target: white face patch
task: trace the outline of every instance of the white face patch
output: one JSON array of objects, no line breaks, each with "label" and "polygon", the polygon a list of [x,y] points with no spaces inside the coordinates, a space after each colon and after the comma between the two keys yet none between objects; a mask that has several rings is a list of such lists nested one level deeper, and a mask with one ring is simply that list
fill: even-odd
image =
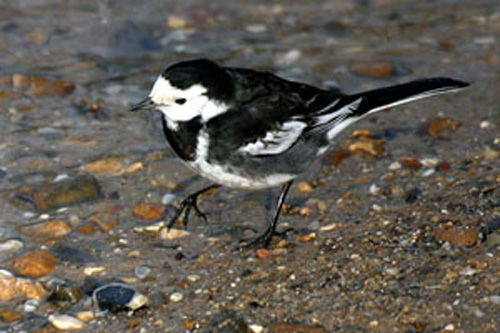
[{"label": "white face patch", "polygon": [[224,103],[214,100],[209,99],[205,94],[208,90],[201,85],[197,84],[185,89],[179,89],[170,84],[170,82],[161,75],[155,83],[149,95],[149,96],[166,118],[168,123],[171,128],[176,128],[175,122],[188,121],[200,116],[204,122],[224,112],[229,108]]}]

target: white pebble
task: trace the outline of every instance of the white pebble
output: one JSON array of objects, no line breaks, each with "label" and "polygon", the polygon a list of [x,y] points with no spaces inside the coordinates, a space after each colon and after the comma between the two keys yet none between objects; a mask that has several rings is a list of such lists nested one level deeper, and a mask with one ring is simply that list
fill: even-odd
[{"label": "white pebble", "polygon": [[53,314],[48,317],[48,319],[52,325],[61,330],[79,330],[83,328],[84,326],[84,322],[74,317],[68,315],[62,314]]},{"label": "white pebble", "polygon": [[434,168],[431,168],[424,170],[421,175],[423,177],[428,177],[435,173],[435,169]]},{"label": "white pebble", "polygon": [[251,324],[250,326],[249,324],[249,329],[254,333],[260,333],[264,331],[264,327],[260,325],[255,324]]},{"label": "white pebble", "polygon": [[143,279],[147,277],[151,272],[152,271],[150,267],[146,266],[138,266],[134,268],[134,272],[137,277],[142,280]]},{"label": "white pebble", "polygon": [[198,275],[192,274],[194,275],[191,275],[187,276],[187,279],[191,282],[196,282],[200,280],[202,278]]},{"label": "white pebble", "polygon": [[10,240],[6,240],[0,243],[0,252],[16,251],[22,248],[23,248],[24,244],[20,240],[14,239],[8,239]]},{"label": "white pebble", "polygon": [[29,313],[30,312],[34,312],[36,309],[40,304],[40,303],[38,300],[34,299],[27,299],[23,306],[24,313],[25,312]]},{"label": "white pebble", "polygon": [[432,167],[436,166],[439,162],[439,159],[435,158],[423,158],[425,159],[421,159],[420,162],[421,164],[427,167]]},{"label": "white pebble", "polygon": [[180,302],[183,298],[183,294],[179,292],[176,292],[172,293],[169,297],[170,301],[173,302]]},{"label": "white pebble", "polygon": [[390,169],[388,170],[396,170],[401,169],[402,166],[400,162],[398,161],[391,163],[388,168]]},{"label": "white pebble", "polygon": [[372,184],[369,189],[369,193],[373,195],[378,195],[380,192],[380,186],[379,188],[376,184]]},{"label": "white pebble", "polygon": [[59,182],[63,180],[67,179],[70,177],[66,174],[60,174],[56,176],[53,180],[53,182]]},{"label": "white pebble", "polygon": [[489,300],[493,303],[497,305],[500,305],[500,296],[498,295],[491,295],[490,297],[489,295]]},{"label": "white pebble", "polygon": [[91,276],[95,274],[100,273],[104,271],[105,271],[105,267],[100,266],[98,267],[85,267],[83,271],[86,276]]},{"label": "white pebble", "polygon": [[167,193],[162,197],[161,202],[163,205],[167,205],[171,203],[176,197],[177,196],[171,193]]}]

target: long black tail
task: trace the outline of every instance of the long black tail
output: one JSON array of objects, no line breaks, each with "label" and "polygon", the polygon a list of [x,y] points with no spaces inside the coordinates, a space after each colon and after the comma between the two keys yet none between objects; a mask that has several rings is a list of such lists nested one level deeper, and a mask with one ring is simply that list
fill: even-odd
[{"label": "long black tail", "polygon": [[353,110],[353,116],[361,116],[368,113],[372,113],[378,111],[394,106],[435,95],[445,93],[461,90],[470,84],[463,82],[457,80],[446,78],[428,78],[414,81],[407,83],[373,90],[366,92],[348,96],[345,97],[345,106],[354,102],[359,101],[359,105]]}]

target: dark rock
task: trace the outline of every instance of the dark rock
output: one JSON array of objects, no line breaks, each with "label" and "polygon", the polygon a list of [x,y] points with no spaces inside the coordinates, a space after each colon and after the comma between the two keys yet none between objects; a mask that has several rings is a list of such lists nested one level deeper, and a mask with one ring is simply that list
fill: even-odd
[{"label": "dark rock", "polygon": [[250,329],[245,321],[233,311],[223,310],[221,313],[215,314],[209,326],[209,332],[228,333],[246,333],[250,331]]},{"label": "dark rock", "polygon": [[102,193],[101,188],[95,178],[86,174],[85,176],[79,176],[58,182],[54,183],[35,186],[23,186],[15,191],[13,199],[13,203],[17,205],[21,202],[28,203],[39,212],[48,212],[59,208],[84,202],[96,200],[102,197]]},{"label": "dark rock", "polygon": [[405,202],[411,204],[417,201],[422,195],[422,191],[418,188],[414,188],[412,189],[406,193],[404,198]]},{"label": "dark rock", "polygon": [[56,279],[52,279],[46,282],[46,288],[51,292],[47,298],[48,301],[53,303],[62,302],[67,302],[71,304],[76,304],[84,295],[83,290],[70,282],[65,281]]},{"label": "dark rock", "polygon": [[112,284],[107,284],[96,289],[93,294],[94,303],[98,306],[100,310],[105,311],[117,312],[122,311],[139,309],[148,303],[148,298],[131,287],[122,283],[110,283]]},{"label": "dark rock", "polygon": [[73,265],[83,265],[85,264],[99,261],[99,259],[93,255],[90,254],[82,250],[74,248],[73,247],[61,244],[58,244],[50,248],[50,252],[60,261],[66,264]]}]

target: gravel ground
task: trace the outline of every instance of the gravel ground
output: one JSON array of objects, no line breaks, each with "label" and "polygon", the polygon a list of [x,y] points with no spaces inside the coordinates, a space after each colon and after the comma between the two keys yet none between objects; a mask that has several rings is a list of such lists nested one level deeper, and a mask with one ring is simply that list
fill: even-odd
[{"label": "gravel ground", "polygon": [[[500,101],[500,3],[495,0],[408,1],[404,0],[352,0],[284,2],[254,1],[106,1],[100,2],[39,0],[0,2],[0,281],[0,332],[52,332],[64,329],[99,332],[500,332],[500,232]],[[330,151],[299,179],[292,188],[278,229],[287,235],[275,238],[269,249],[235,251],[241,240],[255,237],[265,230],[278,190],[250,192],[220,188],[203,195],[200,207],[208,216],[207,223],[193,214],[186,230],[181,222],[170,235],[162,229],[164,213],[170,218],[183,197],[209,183],[184,167],[163,139],[158,113],[128,113],[126,109],[146,95],[159,72],[174,61],[205,56],[223,64],[264,69],[284,77],[350,93],[431,76],[445,76],[471,82],[473,86],[459,93],[435,97],[376,114],[350,127],[337,138]]]}]

